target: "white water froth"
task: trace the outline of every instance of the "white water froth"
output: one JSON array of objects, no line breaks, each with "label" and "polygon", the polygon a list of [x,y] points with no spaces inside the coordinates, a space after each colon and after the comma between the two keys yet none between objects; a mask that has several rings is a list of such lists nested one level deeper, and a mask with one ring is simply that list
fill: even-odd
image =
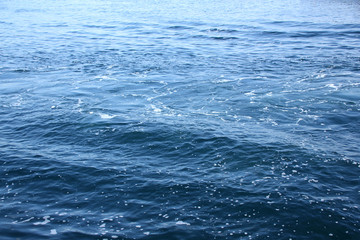
[{"label": "white water froth", "polygon": [[40,222],[36,222],[32,224],[34,225],[45,225],[50,222],[49,218],[51,217],[49,216],[45,216],[43,217],[44,221]]},{"label": "white water froth", "polygon": [[99,116],[103,119],[111,119],[115,117],[116,117],[116,115],[112,115],[101,113],[99,113]]},{"label": "white water froth", "polygon": [[176,225],[189,225],[187,226],[192,225],[190,223],[182,221],[178,221],[177,220]]}]

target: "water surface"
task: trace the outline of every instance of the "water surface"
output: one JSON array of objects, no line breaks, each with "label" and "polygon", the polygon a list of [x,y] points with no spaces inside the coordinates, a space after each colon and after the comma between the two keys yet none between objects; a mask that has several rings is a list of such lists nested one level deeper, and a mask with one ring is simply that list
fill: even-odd
[{"label": "water surface", "polygon": [[0,239],[348,239],[360,239],[360,149],[360,1],[291,0],[155,1],[140,0],[106,1],[19,1],[0,2]]}]

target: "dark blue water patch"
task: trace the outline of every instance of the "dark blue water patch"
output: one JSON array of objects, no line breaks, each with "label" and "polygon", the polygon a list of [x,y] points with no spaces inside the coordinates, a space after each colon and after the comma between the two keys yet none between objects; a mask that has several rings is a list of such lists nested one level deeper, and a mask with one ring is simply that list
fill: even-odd
[{"label": "dark blue water patch", "polygon": [[169,26],[168,29],[179,31],[177,30],[185,30],[194,29],[192,27],[186,26],[177,25],[173,26]]},{"label": "dark blue water patch", "polygon": [[355,39],[359,38],[359,35],[357,31],[335,31],[337,32],[331,31],[327,31],[319,30],[317,31],[293,31],[289,32],[273,31],[264,31],[260,34],[266,37],[267,36],[281,38],[327,38],[332,37],[330,38],[338,39],[341,37],[355,38]]},{"label": "dark blue water patch", "polygon": [[212,28],[207,31],[214,32],[219,32],[232,33],[236,33],[239,31],[235,29],[230,29],[216,28]]},{"label": "dark blue water patch", "polygon": [[113,29],[118,27],[116,26],[102,25],[85,25],[82,27],[89,28],[93,28],[108,29]]},{"label": "dark blue water patch", "polygon": [[235,40],[239,38],[235,37],[228,37],[214,36],[200,35],[197,35],[193,36],[193,38],[200,39],[204,38],[203,39],[219,40]]},{"label": "dark blue water patch", "polygon": [[49,24],[47,24],[49,23],[42,25],[42,27],[43,27],[58,28],[56,29],[61,28],[65,28],[70,27],[68,24],[64,23]]},{"label": "dark blue water patch", "polygon": [[16,8],[15,13],[26,13],[41,12],[39,13],[44,12],[44,10],[38,9],[21,8],[20,8],[18,9],[17,10]]},{"label": "dark blue water patch", "polygon": [[0,21],[0,24],[8,25],[12,25],[12,23],[4,21]]},{"label": "dark blue water patch", "polygon": [[[36,198],[29,196],[35,202],[33,207],[41,205],[56,209],[65,208],[65,212],[59,213],[54,212],[49,218],[42,217],[39,209],[39,217],[25,221],[40,225],[48,219],[54,224],[70,225],[74,222],[87,220],[93,226],[98,225],[97,230],[89,227],[89,232],[104,229],[119,229],[122,225],[124,233],[120,234],[115,232],[103,235],[103,237],[115,235],[121,237],[128,233],[133,235],[136,229],[144,231],[145,226],[151,226],[151,237],[167,238],[168,234],[176,234],[184,231],[195,236],[225,237],[227,232],[239,237],[245,237],[256,228],[261,230],[255,231],[255,236],[265,238],[274,234],[286,235],[300,232],[304,236],[316,235],[321,236],[330,233],[336,236],[348,237],[356,232],[344,233],[348,227],[352,227],[351,217],[347,213],[352,203],[348,204],[348,200],[342,188],[334,189],[333,185],[329,186],[323,185],[321,181],[328,182],[324,176],[331,178],[347,174],[338,172],[336,168],[325,170],[322,165],[319,157],[302,164],[315,169],[307,171],[306,168],[292,166],[294,162],[289,158],[283,158],[281,165],[286,168],[284,173],[280,166],[274,171],[280,170],[281,176],[265,178],[260,180],[247,175],[241,179],[225,178],[209,180],[191,179],[181,183],[176,178],[181,178],[182,172],[156,171],[153,167],[146,175],[143,168],[147,166],[129,168],[121,170],[109,169],[100,170],[83,166],[77,167],[73,165],[68,167],[59,162],[58,166],[41,161],[31,182],[31,186],[44,193],[49,192],[49,198]],[[302,182],[307,184],[293,184],[297,174],[294,169],[309,173],[318,173],[314,175],[307,175]],[[327,225],[317,225],[316,221],[324,217],[331,219]],[[338,205],[345,206],[342,214],[332,211]],[[263,231],[269,223],[274,224],[273,232]],[[329,223],[336,220],[341,222],[336,229]],[[339,182],[348,181],[352,176],[339,177]],[[202,230],[192,229],[194,225],[204,225]],[[104,215],[103,220],[97,222],[95,215]],[[64,231],[60,238],[73,234],[69,231]],[[109,217],[116,208],[117,217]],[[88,173],[96,182],[86,182],[89,178]],[[16,189],[21,183],[20,179],[14,183]],[[274,190],[272,181],[277,181],[278,185]],[[10,177],[15,177],[10,169],[7,173]],[[26,175],[32,171],[22,171],[21,175]],[[258,175],[256,171],[251,171],[247,174]],[[154,232],[154,223],[158,230]],[[262,169],[263,176],[268,176]],[[30,209],[31,214],[37,209]],[[355,188],[358,182],[352,183]],[[343,216],[350,219],[344,221]],[[84,209],[90,210],[84,214]],[[78,183],[74,189],[74,182]],[[76,214],[83,214],[77,218]],[[85,174],[83,178],[79,173]],[[138,238],[142,235],[139,231]],[[81,208],[80,212],[75,210]],[[312,195],[307,194],[312,191]],[[210,225],[206,224],[209,220]],[[234,176],[229,174],[225,176]]]}]

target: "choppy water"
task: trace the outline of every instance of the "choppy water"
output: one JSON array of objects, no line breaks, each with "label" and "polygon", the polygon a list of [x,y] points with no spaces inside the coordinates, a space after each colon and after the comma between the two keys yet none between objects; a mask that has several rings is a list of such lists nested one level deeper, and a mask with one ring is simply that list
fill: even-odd
[{"label": "choppy water", "polygon": [[140,1],[42,1],[0,1],[0,239],[360,239],[360,2],[355,0],[260,1],[236,0],[208,1],[204,0]]}]

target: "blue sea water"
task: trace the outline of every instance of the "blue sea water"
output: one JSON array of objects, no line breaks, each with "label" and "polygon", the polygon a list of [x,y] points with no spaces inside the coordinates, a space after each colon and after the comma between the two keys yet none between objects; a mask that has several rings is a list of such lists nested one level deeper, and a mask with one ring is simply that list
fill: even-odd
[{"label": "blue sea water", "polygon": [[169,1],[147,0],[92,0],[34,1],[6,0],[0,2],[0,239],[242,239],[360,239],[360,2],[356,0],[173,0]]}]

